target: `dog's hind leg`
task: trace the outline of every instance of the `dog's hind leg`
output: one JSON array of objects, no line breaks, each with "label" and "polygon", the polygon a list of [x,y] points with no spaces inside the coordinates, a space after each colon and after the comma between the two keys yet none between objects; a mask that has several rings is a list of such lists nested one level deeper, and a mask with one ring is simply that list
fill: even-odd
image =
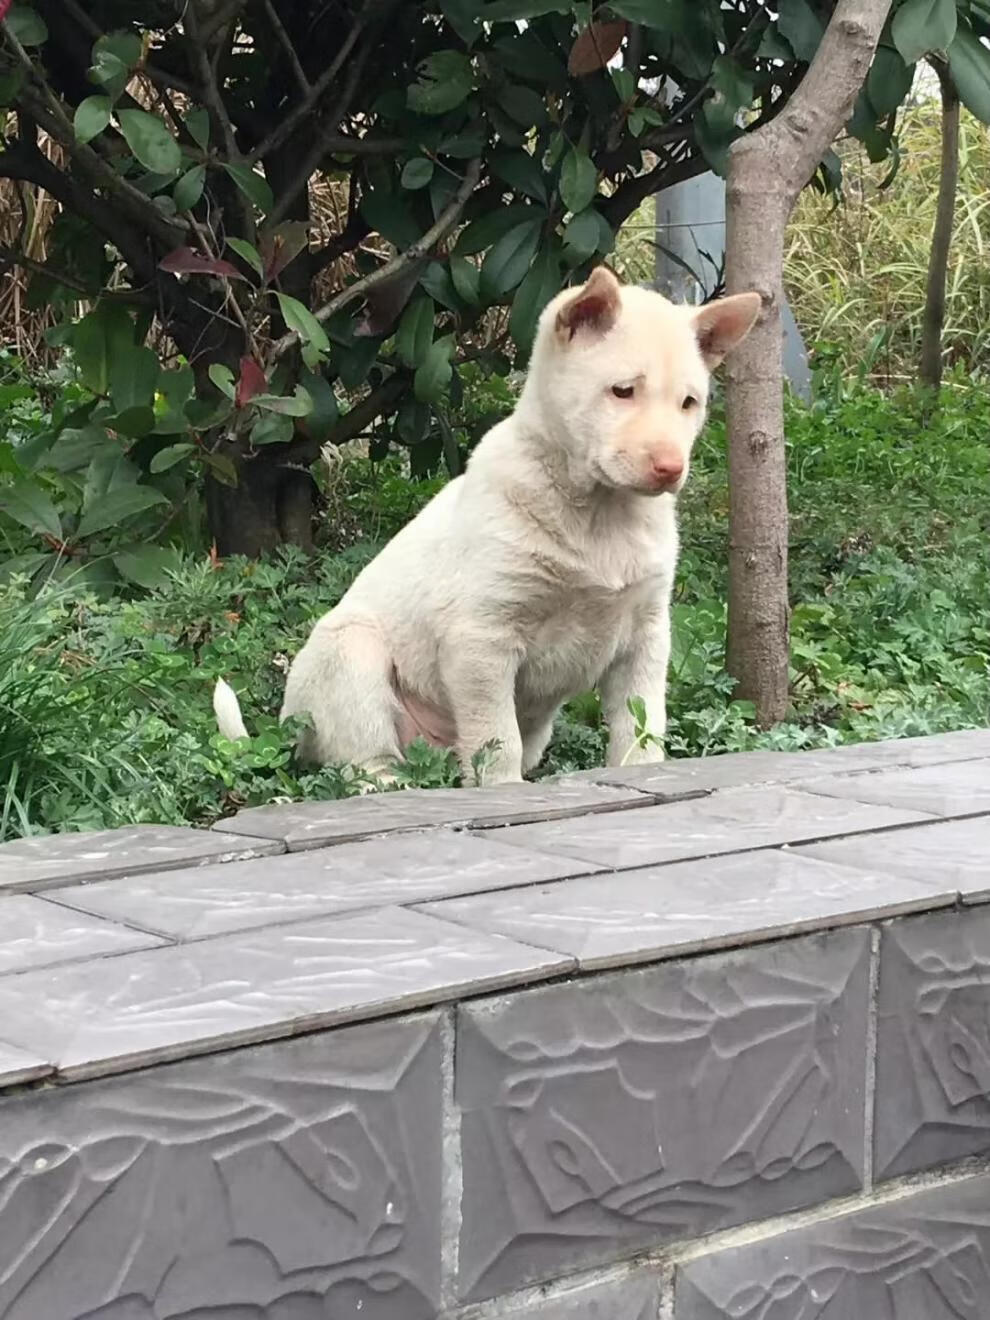
[{"label": "dog's hind leg", "polygon": [[397,732],[399,705],[392,683],[393,662],[384,638],[374,625],[358,621],[347,623],[334,621],[328,625],[319,622],[289,671],[281,717],[308,714],[312,727],[303,734],[299,750],[303,759],[322,764],[352,764],[376,774],[387,772],[402,755]]}]

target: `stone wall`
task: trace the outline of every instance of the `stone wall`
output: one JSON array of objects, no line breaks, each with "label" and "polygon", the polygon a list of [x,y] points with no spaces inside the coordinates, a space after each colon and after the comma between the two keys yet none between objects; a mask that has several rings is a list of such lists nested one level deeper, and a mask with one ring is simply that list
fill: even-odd
[{"label": "stone wall", "polygon": [[[902,770],[884,752],[869,773],[854,772],[856,752],[820,760],[726,758],[694,769],[694,796],[618,809],[578,784],[529,812],[503,795],[499,809],[532,821],[483,835],[446,831],[440,796],[426,803],[435,831],[361,842],[313,843],[318,807],[244,818],[234,831],[200,838],[200,868],[182,869],[195,840],[158,838],[157,872],[131,842],[78,840],[74,871],[64,839],[0,854],[0,1013],[0,1320],[621,1320],[988,1320],[990,1292],[990,759],[943,760],[929,739]],[[23,903],[46,910],[25,965]],[[405,864],[411,907],[370,907],[373,889],[389,905]],[[228,933],[255,920],[261,900],[277,905],[262,933]],[[341,840],[369,807],[330,813]],[[418,800],[406,794],[386,807],[408,823]],[[265,980],[276,942],[292,972]],[[348,1024],[327,1030],[347,995],[356,1007]],[[725,820],[735,821],[743,851],[727,852]],[[345,879],[361,912],[324,915],[346,900]],[[467,795],[471,811],[494,810],[495,798]],[[294,840],[301,853],[257,857]],[[301,899],[325,913],[298,919]],[[677,769],[639,773],[642,786]],[[592,870],[603,848],[613,868]]]}]

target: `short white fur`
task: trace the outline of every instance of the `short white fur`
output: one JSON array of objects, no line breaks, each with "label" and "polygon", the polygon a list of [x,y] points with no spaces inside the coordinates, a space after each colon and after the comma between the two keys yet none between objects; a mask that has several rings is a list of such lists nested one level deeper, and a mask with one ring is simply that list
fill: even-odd
[{"label": "short white fur", "polygon": [[[386,774],[415,735],[455,748],[466,769],[481,747],[495,746],[485,760],[484,783],[515,782],[538,765],[549,740],[555,714],[564,701],[597,685],[609,731],[608,765],[657,760],[657,749],[639,745],[628,698],[643,698],[650,733],[663,736],[670,641],[669,608],[678,552],[675,499],[686,478],[692,448],[704,421],[710,371],[751,328],[761,307],[758,294],[741,294],[697,309],[675,306],[653,291],[623,286],[601,266],[582,288],[557,295],[541,316],[526,383],[514,413],[482,438],[463,475],[452,481],[366,567],[336,608],[319,620],[288,674],[282,717],[307,713],[312,721],[299,750],[319,763],[348,763]],[[223,693],[223,721],[231,731],[244,728]]]}]

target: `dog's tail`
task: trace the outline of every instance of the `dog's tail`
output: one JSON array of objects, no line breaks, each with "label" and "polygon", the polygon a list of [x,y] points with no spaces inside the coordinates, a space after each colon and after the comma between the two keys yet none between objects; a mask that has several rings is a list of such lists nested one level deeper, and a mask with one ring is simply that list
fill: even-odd
[{"label": "dog's tail", "polygon": [[250,736],[243,720],[239,702],[233,689],[222,679],[218,679],[213,693],[213,706],[220,734],[227,739],[233,741]]}]

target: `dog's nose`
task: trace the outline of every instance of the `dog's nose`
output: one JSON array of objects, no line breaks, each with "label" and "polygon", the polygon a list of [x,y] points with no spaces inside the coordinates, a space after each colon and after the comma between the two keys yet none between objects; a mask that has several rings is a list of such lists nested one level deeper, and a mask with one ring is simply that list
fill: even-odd
[{"label": "dog's nose", "polygon": [[672,485],[680,478],[683,472],[683,462],[678,458],[667,456],[654,456],[651,460],[651,472],[658,485]]}]

